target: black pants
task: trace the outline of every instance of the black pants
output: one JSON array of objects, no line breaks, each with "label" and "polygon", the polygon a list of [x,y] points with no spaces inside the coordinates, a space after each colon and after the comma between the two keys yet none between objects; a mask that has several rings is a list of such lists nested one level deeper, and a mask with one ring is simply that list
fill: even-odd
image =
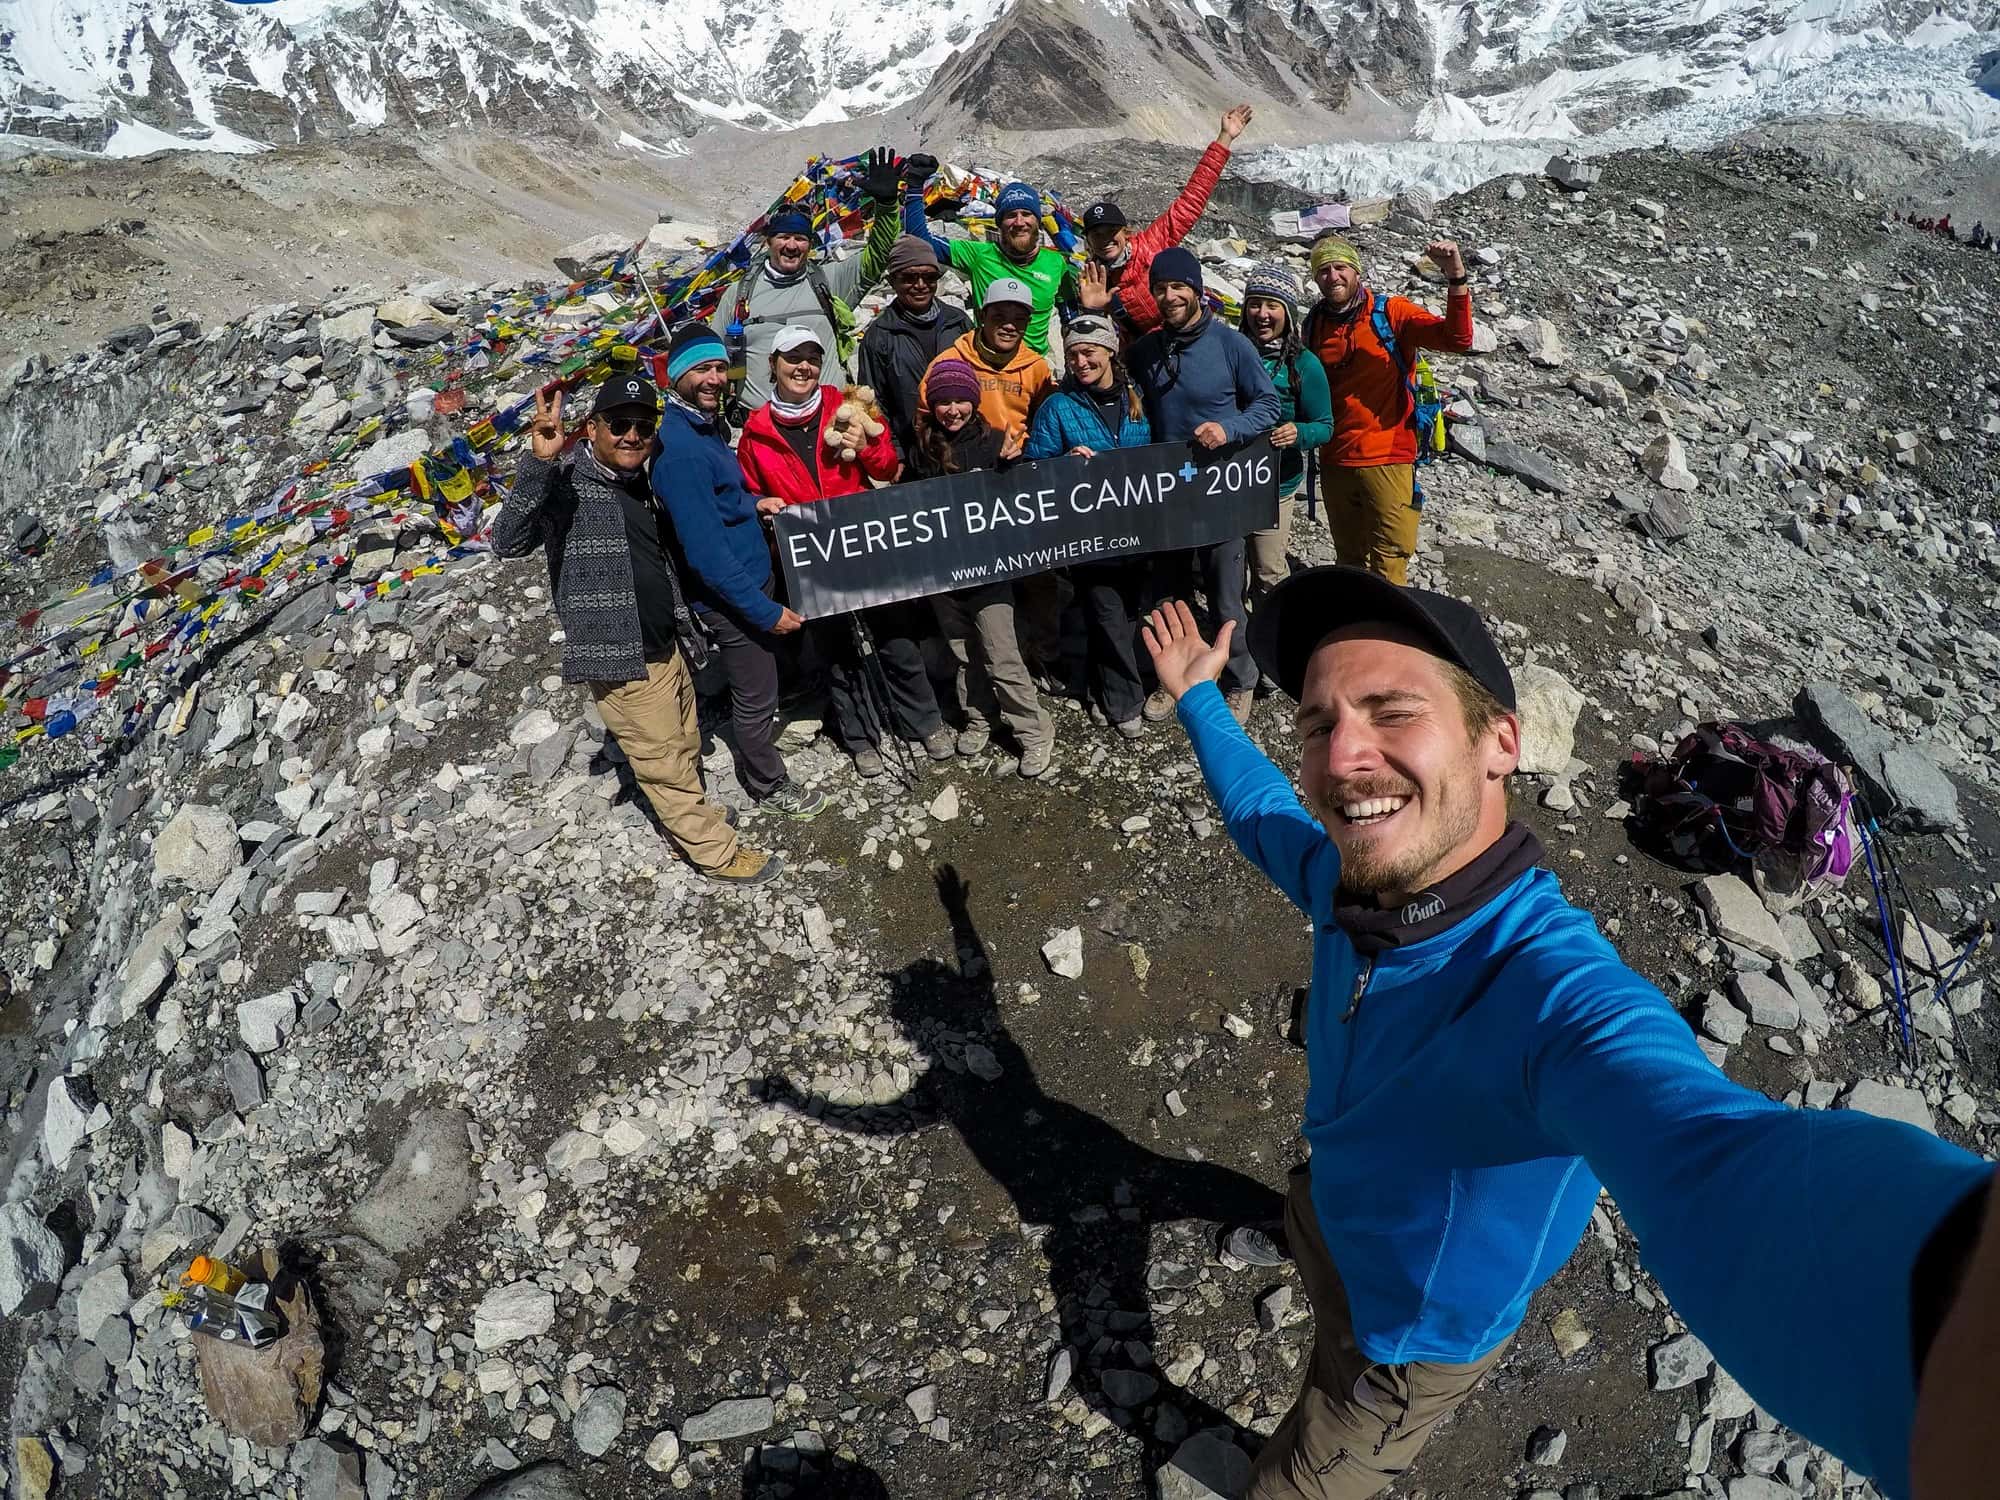
[{"label": "black pants", "polygon": [[1146,693],[1139,665],[1139,622],[1147,588],[1147,569],[1144,563],[1120,563],[1074,568],[1072,582],[1083,601],[1086,624],[1086,661],[1091,690],[1109,722],[1116,724],[1140,717]]},{"label": "black pants", "polygon": [[763,798],[788,781],[788,771],[775,743],[779,685],[778,668],[769,637],[719,608],[704,611],[702,621],[720,653],[722,665],[729,684],[738,778],[752,798]]},{"label": "black pants", "polygon": [[1152,593],[1160,603],[1175,597],[1186,598],[1189,585],[1198,586],[1207,599],[1209,617],[1204,623],[1205,633],[1212,642],[1225,622],[1234,622],[1235,628],[1220,686],[1226,693],[1254,689],[1259,676],[1248,647],[1248,624],[1245,603],[1246,575],[1246,547],[1243,539],[1235,538],[1208,547],[1160,555]]},{"label": "black pants", "polygon": [[[821,621],[812,626],[815,647],[827,665],[836,740],[850,754],[873,747],[890,732],[911,740],[924,740],[943,727],[943,719],[926,668],[921,642],[940,633],[928,599],[884,604],[861,612],[861,620],[872,638],[882,677],[873,688],[867,684],[868,669],[856,645],[854,625],[848,616]],[[881,723],[880,682],[886,679],[889,725]]]}]

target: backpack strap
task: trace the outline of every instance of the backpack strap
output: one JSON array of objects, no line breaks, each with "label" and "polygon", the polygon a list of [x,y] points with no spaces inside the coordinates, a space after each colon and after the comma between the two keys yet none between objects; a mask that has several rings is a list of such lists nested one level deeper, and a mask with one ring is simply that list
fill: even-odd
[{"label": "backpack strap", "polygon": [[1397,341],[1387,309],[1387,299],[1369,288],[1371,328],[1400,373],[1409,403],[1409,411],[1405,420],[1414,420],[1419,401],[1410,364],[1405,359]]}]

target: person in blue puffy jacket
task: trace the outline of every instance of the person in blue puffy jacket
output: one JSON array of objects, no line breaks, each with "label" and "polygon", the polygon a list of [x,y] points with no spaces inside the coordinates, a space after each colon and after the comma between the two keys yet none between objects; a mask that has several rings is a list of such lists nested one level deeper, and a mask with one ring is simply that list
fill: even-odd
[{"label": "person in blue puffy jacket", "polygon": [[[1073,319],[1063,335],[1068,375],[1036,408],[1024,454],[1030,461],[1072,454],[1088,457],[1101,450],[1147,446],[1153,441],[1150,424],[1120,355],[1120,333],[1109,318],[1088,313]],[[1146,694],[1139,668],[1138,623],[1147,570],[1143,561],[1125,560],[1076,567],[1071,579],[1086,604],[1086,667],[1096,708],[1121,735],[1134,740],[1144,733],[1143,706]]]},{"label": "person in blue puffy jacket", "polygon": [[1234,842],[1312,922],[1315,957],[1304,1026],[1309,1074],[1302,1131],[1311,1159],[1292,1174],[1283,1228],[1242,1226],[1225,1243],[1240,1261],[1295,1259],[1314,1311],[1316,1343],[1298,1401],[1254,1461],[1249,1500],[1363,1500],[1387,1487],[1509,1346],[1532,1294],[1567,1261],[1608,1188],[1680,1318],[1764,1409],[1873,1479],[1884,1495],[1909,1500],[1917,1385],[1994,1180],[1993,1165],[1912,1125],[1860,1112],[1792,1109],[1731,1081],[1701,1052],[1687,1023],[1564,896],[1530,829],[1508,820],[1507,785],[1522,742],[1511,674],[1476,610],[1348,566],[1295,573],[1270,594],[1250,626],[1252,656],[1296,702],[1300,794],[1235,721],[1215,684],[1228,660],[1230,624],[1209,644],[1180,600],[1148,617],[1144,639]]}]

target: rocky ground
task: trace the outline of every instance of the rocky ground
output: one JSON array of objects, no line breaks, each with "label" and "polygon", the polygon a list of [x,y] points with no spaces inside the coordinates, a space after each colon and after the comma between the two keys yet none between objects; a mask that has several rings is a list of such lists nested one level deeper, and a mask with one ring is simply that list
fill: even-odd
[{"label": "rocky ground", "polygon": [[[1304,925],[1229,848],[1172,725],[1128,746],[1064,706],[1058,775],[1027,785],[996,754],[864,785],[822,739],[809,694],[787,703],[793,772],[835,798],[816,824],[751,824],[793,872],[753,893],[699,885],[666,854],[592,712],[561,682],[542,566],[457,555],[417,511],[295,541],[322,565],[217,614],[190,695],[178,653],[129,666],[101,715],[0,772],[0,869],[8,871],[0,1061],[8,1139],[0,1263],[0,1374],[16,1493],[87,1496],[1022,1496],[1205,1493],[1288,1407],[1311,1331],[1296,1281],[1220,1262],[1213,1221],[1266,1208],[1292,1160],[1304,1062],[1283,1036],[1310,951]],[[1991,476],[2000,426],[2000,259],[1905,234],[1798,158],[1762,149],[1617,157],[1587,194],[1523,179],[1440,205],[1410,200],[1366,242],[1378,286],[1435,296],[1410,262],[1435,231],[1473,247],[1483,353],[1444,364],[1458,395],[1453,456],[1430,470],[1423,580],[1476,602],[1529,682],[1544,755],[1516,796],[1572,894],[1683,1011],[1733,1077],[1802,1105],[1891,1111],[1991,1153],[2000,1116],[1982,948],[1945,998],[1919,983],[1911,1055],[1898,1042],[1866,873],[1796,909],[1656,862],[1626,836],[1618,770],[1699,719],[1787,717],[1799,696],[1860,769],[1934,946],[1993,911],[2000,574]],[[69,595],[104,563],[257,506],[303,461],[342,444],[327,477],[369,473],[444,439],[537,373],[499,361],[466,414],[448,418],[394,362],[426,326],[469,327],[489,294],[438,283],[423,310],[362,298],[269,308],[228,327],[159,326],[64,367],[17,366],[16,418],[116,389],[62,473],[21,509],[3,582],[6,656],[47,640],[67,659],[131,616],[124,601]],[[1538,1297],[1510,1354],[1394,1493],[1443,1497],[1867,1496],[1870,1486],[1760,1413],[1672,1317],[1609,1200],[1569,1266]],[[237,1369],[161,1300],[193,1250],[271,1259],[319,1310],[319,1347],[295,1333],[282,1368]],[[1220,214],[1199,232],[1218,277],[1243,270]],[[7,689],[12,729],[25,692],[73,685],[42,659]],[[1289,721],[1266,701],[1252,731],[1283,760]],[[719,796],[741,803],[720,737],[708,761]],[[356,586],[409,571],[402,588],[356,603]],[[1295,552],[1324,560],[1324,532],[1304,522]],[[130,714],[126,748],[92,743]]]}]

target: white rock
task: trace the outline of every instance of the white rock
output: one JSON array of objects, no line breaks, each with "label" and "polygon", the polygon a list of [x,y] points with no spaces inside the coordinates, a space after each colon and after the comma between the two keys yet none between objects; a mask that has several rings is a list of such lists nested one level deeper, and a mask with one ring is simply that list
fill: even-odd
[{"label": "white rock", "polygon": [[1931,1134],[1936,1134],[1935,1122],[1922,1094],[1907,1088],[1870,1080],[1863,1080],[1856,1083],[1838,1107],[1844,1109],[1852,1109],[1915,1126]]},{"label": "white rock", "polygon": [[1562,775],[1574,756],[1574,728],[1585,702],[1584,696],[1560,674],[1542,665],[1528,665],[1517,670],[1514,675],[1520,725],[1521,756],[1519,770],[1527,774]]},{"label": "white rock", "polygon": [[509,731],[509,742],[516,748],[531,747],[540,743],[559,731],[560,726],[548,710],[537,708],[525,714],[513,724]]},{"label": "white rock", "polygon": [[160,833],[153,846],[153,867],[156,879],[177,879],[205,893],[215,890],[240,861],[240,847],[235,821],[222,808],[195,804],[184,805]]},{"label": "white rock", "polygon": [[118,1265],[113,1265],[87,1278],[79,1289],[77,1305],[78,1333],[81,1338],[94,1342],[101,1327],[108,1318],[121,1315],[131,1306],[132,1301],[124,1269]]},{"label": "white rock", "polygon": [[1698,488],[1698,482],[1688,463],[1686,452],[1678,437],[1670,432],[1664,432],[1654,438],[1641,455],[1641,463],[1646,473],[1666,489],[1690,493]]},{"label": "white rock", "polygon": [[658,1473],[669,1473],[679,1461],[680,1449],[679,1438],[672,1429],[663,1429],[650,1442],[642,1458],[648,1468]]},{"label": "white rock", "polygon": [[1070,927],[1054,934],[1042,947],[1042,956],[1053,973],[1069,979],[1081,978],[1083,970],[1083,942],[1080,927]]},{"label": "white rock", "polygon": [[959,792],[955,784],[947,784],[929,804],[927,810],[931,818],[940,822],[954,821],[960,814],[961,809]]},{"label": "white rock", "polygon": [[293,991],[283,990],[241,1002],[236,1008],[238,1031],[243,1044],[252,1054],[261,1055],[278,1050],[297,1023],[299,1009]]},{"label": "white rock", "polygon": [[43,1120],[42,1139],[45,1153],[52,1167],[60,1172],[65,1168],[73,1152],[85,1140],[92,1129],[90,1119],[75,1101],[65,1078],[57,1077],[49,1083]]},{"label": "white rock", "polygon": [[27,1205],[19,1203],[0,1204],[0,1314],[12,1317],[38,1286],[53,1285],[61,1280],[66,1265],[60,1240]]},{"label": "white rock", "polygon": [[524,1279],[489,1291],[476,1309],[474,1319],[474,1344],[482,1352],[546,1333],[553,1326],[555,1309],[553,1294]]},{"label": "white rock", "polygon": [[318,711],[314,704],[302,694],[294,692],[286,694],[280,703],[273,724],[273,731],[279,739],[289,743],[295,740],[300,732],[316,719]]}]

